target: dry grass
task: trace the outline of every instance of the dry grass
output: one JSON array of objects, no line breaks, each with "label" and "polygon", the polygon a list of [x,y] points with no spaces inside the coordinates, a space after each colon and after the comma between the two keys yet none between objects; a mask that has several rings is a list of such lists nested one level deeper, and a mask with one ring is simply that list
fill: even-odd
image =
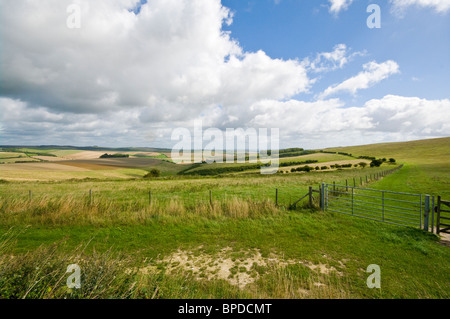
[{"label": "dry grass", "polygon": [[222,201],[202,202],[194,204],[185,203],[180,199],[158,200],[152,200],[151,204],[146,204],[133,202],[123,203],[111,201],[98,196],[90,202],[89,198],[82,200],[67,195],[57,199],[45,195],[39,198],[26,201],[15,198],[0,199],[0,212],[3,224],[15,225],[19,223],[25,223],[47,225],[109,225],[113,223],[130,224],[142,224],[149,220],[163,216],[194,220],[198,218],[217,218],[226,217],[240,219],[279,215],[283,213],[272,201],[267,200],[259,201],[247,200],[234,197]]}]

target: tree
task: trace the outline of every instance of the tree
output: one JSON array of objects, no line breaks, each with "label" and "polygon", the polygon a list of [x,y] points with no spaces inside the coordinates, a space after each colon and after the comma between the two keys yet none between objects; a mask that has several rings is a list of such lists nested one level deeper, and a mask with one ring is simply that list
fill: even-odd
[{"label": "tree", "polygon": [[371,164],[370,162],[370,167],[380,167],[382,165],[383,161],[379,159],[374,159],[376,160],[372,160]]},{"label": "tree", "polygon": [[366,162],[360,162],[359,165],[360,166],[363,168],[364,168],[368,165],[367,164]]},{"label": "tree", "polygon": [[396,163],[396,160],[394,158],[390,158],[389,161],[391,163]]},{"label": "tree", "polygon": [[161,173],[158,169],[151,169],[149,173],[144,176],[144,178],[155,178],[160,177]]}]

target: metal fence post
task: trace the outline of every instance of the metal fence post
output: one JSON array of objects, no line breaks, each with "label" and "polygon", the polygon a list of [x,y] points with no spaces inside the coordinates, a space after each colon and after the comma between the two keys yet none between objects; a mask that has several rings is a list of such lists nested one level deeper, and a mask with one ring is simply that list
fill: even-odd
[{"label": "metal fence post", "polygon": [[430,201],[430,195],[426,195],[425,198],[425,204],[424,215],[424,230],[427,231],[429,230],[429,219]]}]

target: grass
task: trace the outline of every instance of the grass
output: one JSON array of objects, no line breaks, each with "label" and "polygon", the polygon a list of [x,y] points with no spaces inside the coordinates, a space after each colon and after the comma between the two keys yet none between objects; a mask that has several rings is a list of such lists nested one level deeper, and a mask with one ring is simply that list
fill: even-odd
[{"label": "grass", "polygon": [[[450,279],[446,270],[450,257],[449,249],[438,245],[433,235],[424,236],[421,231],[408,228],[401,228],[344,216],[325,213],[297,212],[284,212],[275,210],[273,214],[248,218],[228,216],[190,218],[181,214],[149,215],[140,220],[130,215],[128,219],[115,217],[102,226],[81,221],[75,227],[73,219],[67,219],[61,226],[27,220],[28,228],[16,237],[17,242],[2,252],[3,269],[10,269],[7,256],[29,256],[31,250],[38,254],[40,250],[51,249],[56,241],[64,243],[54,251],[52,261],[61,259],[66,260],[59,268],[85,258],[98,265],[102,261],[120,265],[110,254],[111,246],[115,252],[127,252],[127,266],[139,269],[149,265],[142,260],[150,260],[155,263],[179,250],[188,251],[196,250],[213,256],[224,247],[231,247],[238,257],[242,257],[242,251],[257,249],[265,256],[284,256],[281,260],[290,259],[318,264],[323,263],[337,268],[343,275],[326,275],[313,271],[298,263],[286,266],[275,266],[261,271],[259,279],[244,289],[238,289],[225,281],[203,281],[194,276],[190,276],[189,290],[191,295],[201,298],[222,297],[213,293],[219,286],[227,297],[263,298],[347,297],[354,298],[448,298]],[[372,263],[380,264],[382,271],[383,289],[379,291],[369,290],[365,285],[365,268]],[[166,292],[165,297],[186,296],[179,287],[162,287]],[[80,244],[89,242],[81,258],[70,257]],[[326,291],[311,291],[315,283],[326,285]],[[180,272],[167,282],[171,285],[183,276]],[[123,281],[137,281],[122,274]],[[2,226],[2,230],[6,235],[11,227]],[[101,297],[116,297],[115,292]],[[87,265],[89,273],[93,273],[92,266]],[[114,286],[122,292],[123,286]],[[285,288],[277,288],[277,282]],[[301,291],[307,291],[308,295],[304,296]],[[41,247],[36,251],[36,242]],[[40,259],[35,255],[36,262]]]},{"label": "grass", "polygon": [[379,182],[375,184],[378,189],[387,189],[395,191],[405,191],[414,193],[434,195],[441,195],[448,198],[450,197],[450,137],[444,138],[408,142],[380,144],[328,149],[334,151],[342,151],[351,153],[356,156],[362,155],[388,158],[395,158],[398,162],[405,163],[405,167],[391,178]]},{"label": "grass", "polygon": [[[129,175],[124,181],[116,176],[94,175],[99,179],[31,182],[4,181],[0,183],[0,298],[258,298],[450,298],[449,248],[439,244],[437,236],[413,228],[401,227],[310,208],[303,201],[297,210],[288,210],[289,203],[303,196],[310,185],[316,187],[322,182],[342,184],[395,167],[385,164],[379,168],[354,169],[273,175],[245,174],[216,177],[176,177],[176,171],[187,168],[165,162],[160,165],[165,176],[154,180],[142,180],[145,170],[113,170],[119,174]],[[400,145],[383,150],[383,146],[368,146],[364,149],[338,149],[352,154],[395,158],[406,165],[394,174],[369,184],[369,188],[449,195],[446,139],[421,144],[427,152]],[[82,270],[82,288],[78,290],[66,289],[67,265],[78,263]],[[368,289],[366,268],[374,263],[381,267],[381,289]],[[38,176],[51,175],[55,173],[31,172]],[[278,189],[278,206],[275,205],[275,189]],[[149,205],[149,191],[152,191],[152,201]],[[430,161],[424,154],[432,154]],[[212,189],[212,203],[208,195]],[[89,189],[94,197],[89,198]]]}]

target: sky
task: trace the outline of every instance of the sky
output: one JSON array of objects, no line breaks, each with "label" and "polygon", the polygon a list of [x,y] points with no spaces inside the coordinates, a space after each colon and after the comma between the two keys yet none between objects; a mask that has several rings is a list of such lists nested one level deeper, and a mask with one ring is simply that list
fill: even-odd
[{"label": "sky", "polygon": [[[279,128],[281,147],[318,148],[413,140],[450,136],[450,0],[221,0],[1,0],[0,6],[0,145],[56,145],[124,147],[173,147],[172,132],[177,128],[191,128],[200,120],[205,129],[250,128]],[[371,3],[380,7],[380,28],[369,28],[367,22],[374,17],[367,9]],[[79,12],[68,9],[74,3]]]}]

